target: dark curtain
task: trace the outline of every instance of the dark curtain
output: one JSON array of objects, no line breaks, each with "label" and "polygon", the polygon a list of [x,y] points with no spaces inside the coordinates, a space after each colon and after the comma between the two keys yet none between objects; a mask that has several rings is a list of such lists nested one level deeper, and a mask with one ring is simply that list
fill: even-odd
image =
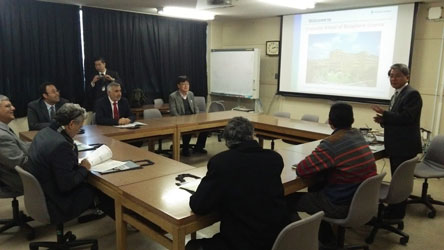
[{"label": "dark curtain", "polygon": [[189,75],[191,83],[191,90],[198,96],[207,96],[206,42],[207,22],[192,21],[126,12],[83,7],[86,84],[90,83],[95,73],[94,64],[94,58],[98,56],[106,57],[107,69],[114,70],[119,73],[127,93],[136,88],[141,88],[151,98],[163,98],[166,102],[170,93],[177,89],[175,81],[178,75]]},{"label": "dark curtain", "polygon": [[39,97],[38,86],[46,81],[54,82],[61,92],[61,96],[75,102],[82,103],[83,89],[83,78],[79,10],[77,6],[47,3],[29,0],[0,0],[0,93],[8,96],[16,108],[16,117],[25,116],[27,103]]}]

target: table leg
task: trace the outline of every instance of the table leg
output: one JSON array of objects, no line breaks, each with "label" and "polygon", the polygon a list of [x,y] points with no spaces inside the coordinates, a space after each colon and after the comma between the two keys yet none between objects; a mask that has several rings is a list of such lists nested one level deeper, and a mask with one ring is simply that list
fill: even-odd
[{"label": "table leg", "polygon": [[259,145],[263,148],[264,139],[260,137],[258,137],[259,141]]},{"label": "table leg", "polygon": [[173,159],[179,161],[180,161],[180,148],[181,134],[176,127],[176,131],[173,135]]},{"label": "table leg", "polygon": [[116,234],[116,240],[117,250],[126,250],[126,224],[123,220],[123,209],[120,202],[121,201],[115,200],[115,214]]},{"label": "table leg", "polygon": [[197,238],[197,232],[193,232],[192,234],[191,232],[191,239],[193,239],[193,240]]},{"label": "table leg", "polygon": [[171,250],[185,250],[185,232],[182,230],[177,230],[179,231],[173,232],[172,237],[173,235],[173,249]]}]

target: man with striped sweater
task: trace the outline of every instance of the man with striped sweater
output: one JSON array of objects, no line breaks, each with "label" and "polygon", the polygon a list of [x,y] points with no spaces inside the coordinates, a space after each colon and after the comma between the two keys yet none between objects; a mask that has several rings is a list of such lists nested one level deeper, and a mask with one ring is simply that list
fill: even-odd
[{"label": "man with striped sweater", "polygon": [[[344,218],[347,216],[349,207],[354,194],[361,182],[370,177],[376,175],[376,167],[374,158],[368,144],[358,130],[350,128],[354,120],[352,106],[346,103],[339,102],[332,105],[329,114],[329,123],[334,131],[331,135],[322,141],[315,150],[297,165],[296,173],[298,177],[314,179],[314,185],[308,188],[309,193],[295,193],[287,197],[288,206],[291,212],[296,212],[300,211],[313,214],[319,211],[324,211],[326,216],[334,218]],[[331,230],[329,225],[324,223],[321,227],[320,234],[320,240],[323,244],[331,239]]]}]

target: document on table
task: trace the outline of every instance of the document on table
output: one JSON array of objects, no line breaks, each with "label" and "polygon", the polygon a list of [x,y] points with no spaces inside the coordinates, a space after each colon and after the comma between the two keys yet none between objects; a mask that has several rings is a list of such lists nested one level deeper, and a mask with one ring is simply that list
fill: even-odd
[{"label": "document on table", "polygon": [[[112,160],[112,153],[111,149],[107,146],[103,145],[98,148],[92,152],[86,157],[88,161],[91,165],[91,171],[95,171],[100,173],[109,171],[110,170],[116,168],[125,164],[125,162],[120,161]],[[86,158],[84,158],[80,158],[82,159],[79,159],[79,164],[81,161]]]},{"label": "document on table", "polygon": [[195,193],[201,181],[201,179],[197,179],[189,182],[183,183],[182,183],[179,188],[182,189],[183,189],[191,193]]},{"label": "document on table", "polygon": [[138,122],[132,122],[134,123],[130,123],[125,125],[116,125],[113,127],[122,128],[135,128],[135,127],[147,125],[146,123]]}]

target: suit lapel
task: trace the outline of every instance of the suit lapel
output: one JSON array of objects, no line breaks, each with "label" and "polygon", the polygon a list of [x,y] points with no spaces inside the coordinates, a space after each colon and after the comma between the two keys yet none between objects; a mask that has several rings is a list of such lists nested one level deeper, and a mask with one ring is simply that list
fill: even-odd
[{"label": "suit lapel", "polygon": [[400,108],[400,103],[401,103],[405,95],[408,91],[408,87],[409,88],[411,87],[408,85],[403,89],[402,90],[398,95],[395,101],[391,110],[391,111],[396,112],[398,112],[399,106]]},{"label": "suit lapel", "polygon": [[42,111],[42,114],[47,122],[50,122],[51,121],[49,115],[48,110],[45,103],[43,99],[41,99],[39,103],[41,111]]}]

